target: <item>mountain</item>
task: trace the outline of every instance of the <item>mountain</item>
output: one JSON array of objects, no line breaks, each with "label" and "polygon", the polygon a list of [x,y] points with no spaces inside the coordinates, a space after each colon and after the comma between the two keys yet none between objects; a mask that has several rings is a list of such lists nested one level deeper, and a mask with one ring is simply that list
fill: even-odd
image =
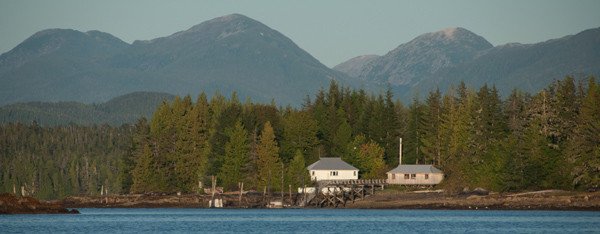
[{"label": "mountain", "polygon": [[407,43],[401,45],[386,54],[363,66],[362,70],[357,77],[364,80],[374,81],[380,83],[388,83],[395,86],[410,86],[420,80],[424,77],[428,77],[441,69],[453,66],[473,59],[481,52],[493,47],[487,40],[463,28],[450,28],[440,31],[421,35]]},{"label": "mountain", "polygon": [[[515,88],[529,92],[536,92],[542,89],[555,80],[564,78],[569,75],[579,79],[591,75],[600,76],[600,28],[586,30],[578,34],[533,44],[524,44],[512,43],[494,47],[482,37],[462,28],[449,28],[437,32],[422,34],[409,42],[399,46],[385,55],[364,64],[347,61],[335,67],[358,79],[368,82],[375,82],[381,84],[388,83],[395,92],[403,101],[408,101],[417,94],[423,95],[437,88],[444,91],[462,81],[469,86],[476,88],[486,84],[495,85],[501,94],[505,95]],[[358,64],[351,68],[341,66],[345,64]]]},{"label": "mountain", "polygon": [[73,30],[50,30],[37,33],[10,51],[0,56],[0,104],[29,101],[78,101],[88,103],[105,101],[115,96],[137,91],[165,92],[180,95],[196,95],[203,91],[209,94],[220,92],[227,95],[235,90],[241,98],[250,97],[255,101],[268,102],[275,98],[280,104],[299,104],[306,95],[311,95],[334,79],[345,85],[356,86],[360,84],[342,73],[330,69],[299,47],[287,37],[259,22],[239,14],[232,14],[207,21],[172,35],[147,41],[136,41],[132,44],[125,43],[107,34],[95,31],[84,33]]},{"label": "mountain", "polygon": [[[102,71],[106,68],[102,65],[102,61],[127,48],[128,44],[108,34],[96,31],[82,32],[65,29],[49,29],[37,33],[30,37],[10,51],[0,56],[0,104],[28,101],[41,101],[79,100],[88,102],[111,97],[104,94],[100,88],[115,80],[113,79],[103,79],[113,75],[101,76]],[[114,82],[113,86],[118,87],[119,83]]]},{"label": "mountain", "polygon": [[117,126],[128,123],[134,123],[141,117],[150,118],[156,108],[164,101],[169,101],[173,100],[175,96],[165,93],[143,92],[136,92],[114,98],[105,103],[99,104],[86,104],[75,102],[38,102],[16,103],[0,107],[0,123],[18,122],[27,123],[36,122],[41,125],[46,126],[64,125],[72,123],[80,125],[103,124],[107,124]]},{"label": "mountain", "polygon": [[486,83],[493,84],[505,95],[515,88],[531,92],[539,91],[555,80],[561,79],[567,76],[572,76],[577,79],[583,79],[590,75],[600,76],[600,27],[583,31],[577,34],[534,44],[523,44],[513,43],[495,47],[473,60],[458,65],[454,67],[442,70],[422,82],[417,88],[426,89],[437,86],[444,90],[458,81],[462,80],[471,87],[478,87]]},{"label": "mountain", "polygon": [[344,73],[352,77],[358,77],[366,65],[380,57],[379,55],[361,55],[363,56],[359,56],[352,58],[347,61],[340,64],[336,65],[333,69]]}]

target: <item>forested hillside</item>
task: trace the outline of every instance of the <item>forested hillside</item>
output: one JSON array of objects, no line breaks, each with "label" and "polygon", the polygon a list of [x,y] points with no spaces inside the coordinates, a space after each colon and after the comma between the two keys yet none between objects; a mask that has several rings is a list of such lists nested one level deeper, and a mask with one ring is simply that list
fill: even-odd
[{"label": "forested hillside", "polygon": [[119,128],[106,126],[83,127],[74,125],[58,127],[41,127],[35,124],[31,125],[15,124],[2,124],[0,128],[0,192],[13,192],[13,188],[20,194],[22,185],[29,195],[46,199],[81,194],[98,195],[102,186],[108,188],[110,192],[117,193],[128,192],[122,187],[128,187],[127,182],[128,178],[126,166],[131,164],[125,161],[128,150],[131,145],[132,127],[123,126]]},{"label": "forested hillside", "polygon": [[37,126],[2,125],[0,133],[0,177],[2,191],[11,191],[13,184],[35,188],[35,195],[42,198],[57,197],[76,193],[98,194],[102,185],[111,188],[109,192],[197,192],[199,180],[207,184],[211,175],[217,175],[219,185],[227,190],[236,189],[238,182],[244,182],[247,189],[277,191],[281,189],[281,178],[283,174],[285,185],[299,186],[307,182],[305,166],[323,157],[340,157],[360,169],[360,178],[385,178],[385,172],[398,164],[398,137],[404,138],[403,164],[430,163],[445,171],[446,179],[441,186],[453,192],[466,187],[482,187],[497,191],[511,191],[554,188],[563,189],[582,189],[597,188],[600,180],[600,88],[593,78],[582,84],[568,77],[533,95],[515,90],[506,100],[501,100],[495,87],[484,86],[474,91],[462,84],[443,95],[438,91],[430,92],[426,100],[414,100],[408,106],[394,99],[391,92],[371,96],[362,90],[351,90],[332,83],[327,91],[322,90],[312,99],[307,99],[301,108],[279,108],[272,104],[240,102],[234,92],[231,99],[218,95],[208,99],[203,93],[194,101],[188,96],[163,103],[150,120],[140,119],[135,126],[118,128],[104,127],[75,127],[41,128]]},{"label": "forested hillside", "polygon": [[77,102],[38,102],[16,103],[0,107],[0,123],[30,123],[35,122],[42,126],[53,126],[73,124],[81,125],[106,124],[113,126],[119,126],[123,124],[131,124],[136,122],[140,117],[150,118],[158,106],[165,100],[170,101],[174,99],[173,95],[165,93],[149,92],[135,92],[114,98],[105,103],[95,104],[85,104]]}]

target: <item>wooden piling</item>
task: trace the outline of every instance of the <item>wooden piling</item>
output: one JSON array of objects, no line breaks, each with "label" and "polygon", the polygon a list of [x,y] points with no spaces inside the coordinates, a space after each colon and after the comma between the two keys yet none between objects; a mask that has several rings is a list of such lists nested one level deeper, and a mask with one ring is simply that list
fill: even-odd
[{"label": "wooden piling", "polygon": [[211,176],[211,182],[212,186],[211,193],[211,207],[216,207],[215,204],[214,195],[215,197],[216,183],[216,176],[212,175],[214,176]]},{"label": "wooden piling", "polygon": [[244,185],[243,182],[239,182],[238,184],[240,189],[238,203],[239,201],[239,205],[241,208],[242,202],[243,186]]}]

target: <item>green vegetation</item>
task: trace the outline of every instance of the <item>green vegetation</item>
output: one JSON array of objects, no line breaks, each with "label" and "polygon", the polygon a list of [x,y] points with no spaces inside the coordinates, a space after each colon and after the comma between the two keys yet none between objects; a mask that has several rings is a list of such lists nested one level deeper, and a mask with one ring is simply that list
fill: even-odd
[{"label": "green vegetation", "polygon": [[132,128],[127,126],[119,127],[100,126],[84,127],[71,125],[62,127],[44,128],[34,124],[28,126],[20,124],[5,124],[0,126],[0,192],[13,192],[13,185],[18,194],[23,186],[28,193],[40,198],[54,198],[80,194],[99,195],[102,186],[111,193],[121,193],[129,191],[125,184],[128,176],[125,157],[131,144]]},{"label": "green vegetation", "polygon": [[42,126],[55,126],[73,124],[81,125],[106,124],[113,126],[117,126],[134,123],[141,117],[150,118],[157,107],[164,100],[172,101],[174,96],[166,93],[148,92],[135,92],[111,99],[105,103],[97,104],[86,104],[75,102],[59,102],[55,103],[41,102],[32,102],[12,104],[0,107],[0,123],[30,123],[35,122]]},{"label": "green vegetation", "polygon": [[99,194],[102,187],[109,188],[109,193],[182,192],[196,192],[200,182],[209,183],[211,175],[218,175],[218,184],[228,190],[237,190],[238,182],[244,182],[245,189],[276,191],[309,183],[305,167],[322,157],[340,157],[360,169],[361,178],[384,178],[384,173],[398,164],[398,137],[404,138],[403,164],[432,164],[446,172],[445,188],[456,191],[465,187],[482,187],[497,191],[510,191],[552,188],[574,190],[597,188],[600,180],[600,89],[593,77],[586,83],[577,83],[569,76],[534,95],[515,91],[503,101],[494,87],[484,86],[475,91],[462,84],[443,95],[438,91],[431,92],[423,103],[416,99],[406,107],[400,101],[393,101],[390,91],[380,95],[369,95],[363,91],[339,87],[333,82],[327,92],[321,90],[313,100],[307,99],[302,108],[278,108],[273,104],[241,103],[234,92],[230,100],[218,94],[209,100],[202,93],[194,103],[189,96],[162,103],[149,121],[141,118],[134,126],[112,127],[107,126],[81,127],[72,125],[63,127],[41,127],[36,125],[0,124],[0,192],[12,192],[13,183],[18,189],[24,184],[38,198],[53,198],[76,194]]}]

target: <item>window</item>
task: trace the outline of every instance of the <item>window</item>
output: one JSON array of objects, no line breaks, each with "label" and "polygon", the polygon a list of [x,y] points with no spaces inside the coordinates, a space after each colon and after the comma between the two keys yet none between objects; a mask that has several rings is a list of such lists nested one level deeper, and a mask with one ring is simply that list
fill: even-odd
[{"label": "window", "polygon": [[411,174],[410,177],[410,179],[416,179],[416,174]]},{"label": "window", "polygon": [[315,171],[312,171],[312,175],[314,176],[315,175]]},{"label": "window", "polygon": [[353,175],[356,176],[356,171],[355,172],[354,170]]},{"label": "window", "polygon": [[404,179],[406,179],[404,180],[409,179],[409,174],[404,174]]},{"label": "window", "polygon": [[390,174],[392,175],[392,180],[395,180],[395,174],[394,173]]},{"label": "window", "polygon": [[429,178],[429,174],[425,174],[425,180],[428,180]]},{"label": "window", "polygon": [[330,176],[338,176],[338,171],[330,171]]}]

